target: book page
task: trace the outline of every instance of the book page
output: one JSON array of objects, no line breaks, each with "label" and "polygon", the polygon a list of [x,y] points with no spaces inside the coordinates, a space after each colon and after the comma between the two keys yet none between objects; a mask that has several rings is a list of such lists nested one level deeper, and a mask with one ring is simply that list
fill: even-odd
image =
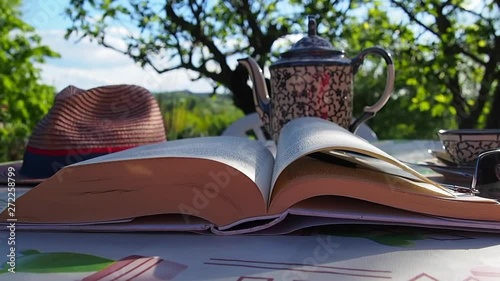
[{"label": "book page", "polygon": [[[356,181],[363,186],[365,186],[364,192],[371,194],[377,190],[375,188],[369,189],[365,189],[369,186],[375,184],[379,187],[389,189],[395,197],[396,192],[401,192],[405,194],[421,195],[426,196],[448,198],[448,193],[425,182],[415,181],[409,178],[391,174],[387,174],[374,169],[367,169],[361,166],[353,167],[348,167],[341,165],[337,165],[309,157],[301,157],[288,166],[281,174],[273,189],[273,203],[274,205],[280,196],[291,191],[290,185],[294,182],[299,181],[311,182],[315,179],[331,179],[329,188],[333,195],[335,195],[334,190],[339,186],[338,182],[341,178],[345,178]],[[301,200],[307,197],[305,191],[295,191],[294,196]],[[312,186],[307,190],[309,194],[313,194],[315,189],[319,188],[319,186]],[[346,188],[353,192],[353,186],[343,186],[342,189]]]},{"label": "book page", "polygon": [[176,140],[141,146],[118,152],[94,158],[71,165],[72,166],[88,165],[116,161],[127,161],[152,158],[169,158],[173,157],[206,159],[216,161],[227,165],[236,168],[256,183],[265,201],[268,202],[270,191],[270,184],[274,162],[274,157],[268,148],[262,144],[256,141],[241,137],[221,136],[215,137],[204,137]]},{"label": "book page", "polygon": [[375,170],[336,165],[310,157],[301,157],[286,168],[275,184],[272,195],[272,202],[267,213],[276,214],[285,211],[300,202],[321,196],[330,198],[335,196],[353,198],[399,209],[431,215],[444,217],[464,219],[500,221],[500,204],[495,200],[475,196],[455,197],[450,197],[448,193],[429,183],[415,181],[402,177],[381,173]]},{"label": "book page", "polygon": [[386,174],[393,175],[421,182],[422,179],[400,168],[381,159],[375,158],[361,154],[341,151],[342,152],[334,151],[330,151],[330,152],[323,154],[326,155],[330,154],[334,159],[340,158],[351,162],[357,165],[356,167],[368,169]]},{"label": "book page", "polygon": [[274,169],[272,179],[272,187],[276,182],[277,178],[286,167],[299,158],[314,152],[343,151],[349,151],[358,153],[377,158],[395,166],[403,170],[424,182],[426,182],[435,186],[451,197],[455,197],[452,192],[427,178],[383,151],[361,138],[332,122],[314,117],[303,117],[291,121],[284,126],[279,137]]}]

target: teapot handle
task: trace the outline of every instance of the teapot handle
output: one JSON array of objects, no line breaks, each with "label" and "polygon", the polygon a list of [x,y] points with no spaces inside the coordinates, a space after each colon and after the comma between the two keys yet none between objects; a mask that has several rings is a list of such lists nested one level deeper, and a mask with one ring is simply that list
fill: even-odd
[{"label": "teapot handle", "polygon": [[358,118],[350,125],[349,130],[354,134],[356,130],[361,124],[375,116],[376,113],[386,104],[390,97],[394,88],[395,72],[394,68],[393,61],[390,54],[385,50],[379,47],[371,47],[361,51],[355,58],[353,58],[351,63],[353,66],[353,73],[355,74],[363,62],[365,57],[370,54],[373,54],[381,56],[385,60],[387,67],[386,83],[384,91],[381,97],[374,105],[370,106],[366,106],[362,115]]}]

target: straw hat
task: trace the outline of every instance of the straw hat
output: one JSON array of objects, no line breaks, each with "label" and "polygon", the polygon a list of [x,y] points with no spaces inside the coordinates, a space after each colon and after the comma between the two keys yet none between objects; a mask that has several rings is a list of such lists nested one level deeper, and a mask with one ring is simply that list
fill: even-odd
[{"label": "straw hat", "polygon": [[111,85],[85,90],[72,86],[68,86],[56,95],[53,106],[48,113],[35,127],[29,139],[22,162],[7,163],[0,165],[0,183],[7,183],[9,176],[9,167],[14,168],[15,172],[10,174],[17,184],[38,183],[51,176],[64,166],[99,156],[146,144],[166,141],[166,137],[163,118],[155,98],[147,89],[133,85]]}]

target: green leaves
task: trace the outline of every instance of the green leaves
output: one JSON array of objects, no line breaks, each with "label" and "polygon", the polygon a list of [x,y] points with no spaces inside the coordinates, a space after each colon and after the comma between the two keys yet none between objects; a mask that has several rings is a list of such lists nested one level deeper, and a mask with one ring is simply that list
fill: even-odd
[{"label": "green leaves", "polygon": [[[235,58],[250,55],[257,59],[261,66],[269,65],[278,57],[280,50],[274,42],[291,34],[305,34],[305,15],[319,15],[320,35],[330,40],[336,48],[344,49],[350,58],[363,49],[378,44],[392,53],[396,68],[395,95],[370,124],[381,137],[435,137],[434,131],[440,128],[483,126],[486,113],[492,117],[500,108],[493,110],[491,100],[500,93],[493,91],[500,79],[499,60],[500,49],[498,12],[500,8],[497,0],[483,0],[479,8],[472,7],[469,0],[388,1],[348,0],[259,0],[252,1],[208,0],[149,1],[143,0],[113,1],[105,0],[71,0],[71,7],[66,10],[73,24],[68,33],[95,39],[101,44],[111,35],[108,27],[112,24],[125,24],[130,34],[121,37],[128,46],[126,53],[143,66],[150,65],[157,66],[154,54],[169,53],[167,66],[157,70],[164,73],[179,68],[189,69],[231,90],[236,95],[246,92],[246,81],[234,83]],[[374,103],[383,89],[385,81],[384,64],[377,58],[369,57],[355,79],[355,111],[358,115],[364,106]]]},{"label": "green leaves", "polygon": [[23,154],[26,141],[32,129],[35,125],[49,109],[54,97],[55,88],[40,83],[40,70],[35,67],[35,63],[43,63],[46,57],[58,57],[58,55],[48,47],[41,45],[41,37],[33,33],[33,28],[21,20],[19,11],[20,1],[0,1],[0,57],[0,162],[20,159]]},{"label": "green leaves", "polygon": [[227,126],[243,116],[242,112],[232,104],[229,97],[217,95],[209,96],[194,95],[182,93],[165,93],[161,94],[156,94],[160,109],[164,115],[168,140],[196,137],[220,135]]}]

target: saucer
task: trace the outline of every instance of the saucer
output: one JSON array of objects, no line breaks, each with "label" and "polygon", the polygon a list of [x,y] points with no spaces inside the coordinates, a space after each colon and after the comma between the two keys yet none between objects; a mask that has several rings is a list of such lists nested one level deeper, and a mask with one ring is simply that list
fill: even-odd
[{"label": "saucer", "polygon": [[437,150],[429,149],[428,152],[429,153],[439,162],[443,165],[454,167],[470,168],[474,168],[474,164],[459,164],[455,163],[448,153],[446,151],[442,150]]},{"label": "saucer", "polygon": [[447,181],[458,182],[466,182],[470,183],[474,174],[475,166],[471,165],[459,165],[453,162],[450,158],[445,151],[435,150],[428,149],[428,151],[433,157],[429,159],[419,162],[418,165],[428,168],[437,173],[442,175]]},{"label": "saucer", "polygon": [[457,164],[455,164],[451,158],[446,152],[447,151],[435,150],[429,149],[428,152],[430,154],[438,160],[444,164],[448,166],[457,166]]},{"label": "saucer", "polygon": [[471,183],[473,177],[474,171],[474,167],[464,167],[448,166],[438,162],[434,158],[426,161],[417,163],[419,166],[431,169],[434,172],[443,176],[446,182],[463,183]]}]

